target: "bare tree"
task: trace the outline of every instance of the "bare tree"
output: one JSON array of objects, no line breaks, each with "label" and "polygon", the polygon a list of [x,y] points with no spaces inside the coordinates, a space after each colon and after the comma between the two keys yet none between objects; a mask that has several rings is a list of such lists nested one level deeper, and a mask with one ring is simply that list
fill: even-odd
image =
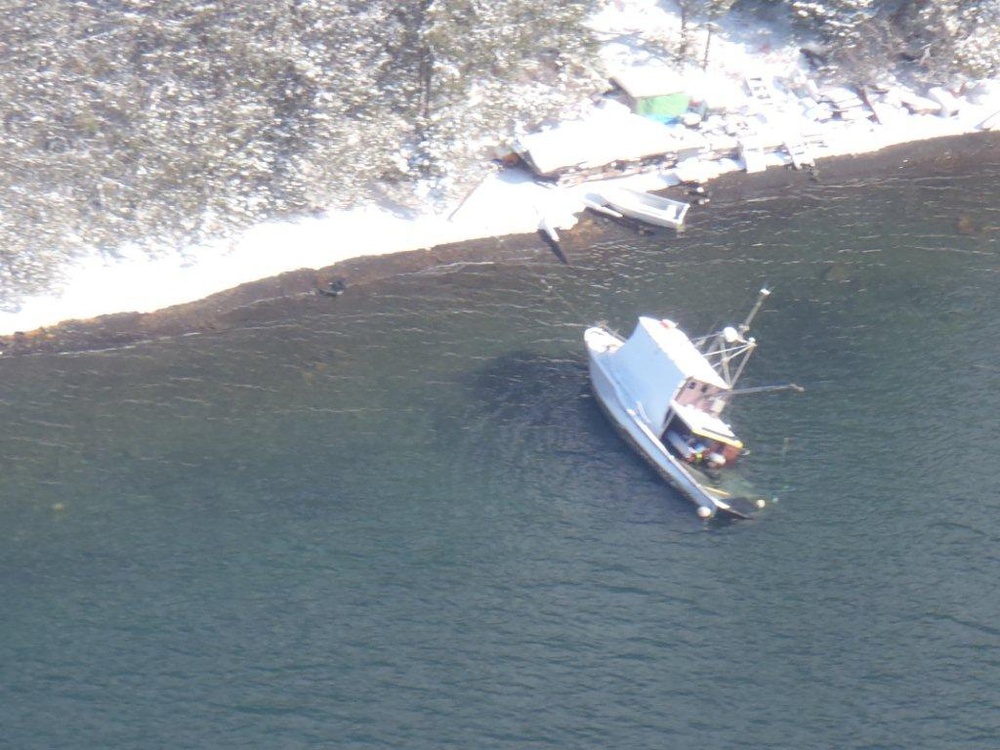
[{"label": "bare tree", "polygon": [[676,59],[679,64],[683,64],[698,61],[703,49],[695,43],[695,34],[699,28],[713,22],[729,12],[737,0],[675,0],[679,12],[680,31],[676,51]]}]

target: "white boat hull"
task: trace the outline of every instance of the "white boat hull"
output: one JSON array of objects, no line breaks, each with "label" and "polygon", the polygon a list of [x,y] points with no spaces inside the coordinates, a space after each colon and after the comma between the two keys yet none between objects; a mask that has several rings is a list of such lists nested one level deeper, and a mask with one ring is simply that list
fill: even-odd
[{"label": "white boat hull", "polygon": [[681,229],[690,204],[650,194],[621,188],[608,188],[599,193],[603,202],[622,215],[647,224],[668,228]]},{"label": "white boat hull", "polygon": [[587,347],[591,385],[598,402],[607,416],[630,445],[674,488],[699,508],[699,516],[712,518],[718,514],[746,517],[744,513],[733,508],[721,498],[714,495],[698,481],[684,463],[671,453],[634,407],[628,403],[628,399],[608,364],[607,352],[622,344],[619,339],[604,329],[595,327],[587,330],[585,337]]}]

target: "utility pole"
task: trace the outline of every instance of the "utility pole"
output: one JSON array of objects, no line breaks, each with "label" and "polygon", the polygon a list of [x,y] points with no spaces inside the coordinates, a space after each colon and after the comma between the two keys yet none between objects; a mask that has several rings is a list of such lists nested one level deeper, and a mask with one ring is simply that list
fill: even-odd
[{"label": "utility pole", "polygon": [[704,55],[702,66],[703,70],[706,70],[708,66],[710,45],[713,32],[718,30],[718,26],[713,22],[710,21],[705,24],[705,29],[707,30],[707,34],[705,46]]}]

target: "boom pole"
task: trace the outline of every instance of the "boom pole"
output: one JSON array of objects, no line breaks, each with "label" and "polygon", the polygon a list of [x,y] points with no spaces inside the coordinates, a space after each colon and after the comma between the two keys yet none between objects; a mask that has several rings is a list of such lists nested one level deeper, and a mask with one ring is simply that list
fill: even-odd
[{"label": "boom pole", "polygon": [[761,308],[766,300],[771,294],[770,290],[766,288],[761,288],[758,298],[754,305],[743,322],[739,327],[739,331],[741,335],[747,333],[750,329],[750,324]]}]

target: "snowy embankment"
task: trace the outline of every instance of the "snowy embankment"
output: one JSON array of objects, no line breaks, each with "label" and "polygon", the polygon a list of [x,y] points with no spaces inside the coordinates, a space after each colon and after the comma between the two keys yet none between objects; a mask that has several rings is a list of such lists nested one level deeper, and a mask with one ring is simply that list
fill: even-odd
[{"label": "snowy embankment", "polygon": [[[403,213],[375,205],[316,218],[261,224],[234,238],[151,259],[143,253],[124,251],[114,258],[96,255],[83,259],[65,273],[69,283],[59,291],[26,299],[16,313],[0,313],[0,335],[118,312],[146,312],[202,298],[243,283],[302,268],[323,268],[353,257],[379,255],[492,236],[534,232],[542,225],[563,230],[573,226],[591,186],[555,187],[539,185],[525,170],[511,169],[490,173],[460,204],[444,212]],[[1000,127],[1000,86],[985,85],[945,106],[902,89],[885,91],[873,105],[877,116],[852,119],[822,117],[822,107],[788,81],[799,82],[807,90],[810,83],[798,45],[788,36],[767,28],[749,30],[735,18],[729,26],[701,32],[705,63],[683,76],[690,90],[725,92],[731,100],[725,116],[699,124],[702,131],[714,129],[746,137],[781,130],[783,139],[808,139],[812,157],[864,153],[902,142],[975,132],[993,118]],[[655,0],[610,0],[592,22],[596,34],[603,40],[602,57],[609,71],[657,63],[653,40],[675,34],[678,20]],[[641,188],[655,191],[688,179],[676,169],[624,178]],[[748,166],[735,159],[728,158],[681,165],[704,179]],[[789,163],[788,153],[766,147],[760,155],[762,167]],[[743,87],[748,76],[759,77],[769,85],[762,98]],[[615,105],[594,110],[592,118],[614,118]],[[921,100],[931,113],[919,114]],[[772,86],[778,79],[787,85]]]}]

